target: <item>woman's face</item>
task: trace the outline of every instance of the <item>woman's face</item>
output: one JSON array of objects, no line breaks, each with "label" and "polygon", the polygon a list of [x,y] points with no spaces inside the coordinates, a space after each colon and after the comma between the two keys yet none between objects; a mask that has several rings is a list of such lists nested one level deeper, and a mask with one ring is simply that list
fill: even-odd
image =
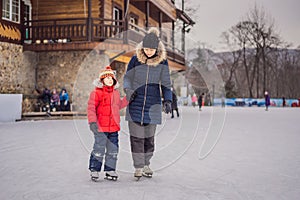
[{"label": "woman's face", "polygon": [[112,77],[110,76],[109,76],[105,78],[104,77],[103,81],[106,86],[112,86],[114,82]]},{"label": "woman's face", "polygon": [[147,57],[151,57],[156,53],[156,49],[148,48],[143,48],[144,51],[147,56]]}]

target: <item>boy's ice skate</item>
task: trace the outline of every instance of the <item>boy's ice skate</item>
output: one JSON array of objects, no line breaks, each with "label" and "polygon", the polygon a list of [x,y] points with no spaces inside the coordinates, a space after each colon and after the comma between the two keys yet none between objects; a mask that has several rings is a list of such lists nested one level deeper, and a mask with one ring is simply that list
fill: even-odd
[{"label": "boy's ice skate", "polygon": [[134,175],[134,177],[138,178],[136,179],[139,180],[143,175],[143,168],[136,168]]},{"label": "boy's ice skate", "polygon": [[146,177],[151,178],[153,174],[153,172],[147,164],[146,166],[144,166],[143,170],[143,174],[142,175]]},{"label": "boy's ice skate", "polygon": [[91,171],[90,176],[91,176],[91,180],[94,181],[98,181],[99,179],[99,172],[95,171]]},{"label": "boy's ice skate", "polygon": [[107,180],[111,180],[116,181],[118,178],[118,174],[114,171],[106,171],[105,175],[105,179]]}]

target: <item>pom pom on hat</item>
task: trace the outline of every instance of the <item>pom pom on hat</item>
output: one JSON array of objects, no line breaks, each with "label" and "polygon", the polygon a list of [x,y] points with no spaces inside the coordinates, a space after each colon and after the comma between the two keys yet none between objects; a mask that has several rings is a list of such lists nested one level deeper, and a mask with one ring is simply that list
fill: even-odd
[{"label": "pom pom on hat", "polygon": [[114,82],[114,86],[115,85],[117,81],[115,75],[114,71],[112,70],[110,66],[106,66],[106,68],[104,70],[100,71],[99,77],[100,81],[103,81],[104,78],[109,77],[109,76],[113,78]]},{"label": "pom pom on hat", "polygon": [[143,48],[149,48],[156,49],[158,48],[159,40],[159,30],[157,28],[151,27],[153,28],[150,28],[148,32],[145,36],[142,42],[143,46]]},{"label": "pom pom on hat", "polygon": [[160,31],[155,27],[151,27],[148,31],[148,33],[152,33],[156,35],[158,38],[160,34]]}]

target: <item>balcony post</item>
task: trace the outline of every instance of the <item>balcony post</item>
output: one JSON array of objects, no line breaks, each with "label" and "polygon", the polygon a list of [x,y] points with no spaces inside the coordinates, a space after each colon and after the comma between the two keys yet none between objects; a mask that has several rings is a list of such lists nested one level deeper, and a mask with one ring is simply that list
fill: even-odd
[{"label": "balcony post", "polygon": [[146,10],[145,11],[146,15],[146,19],[145,26],[147,30],[149,26],[149,22],[150,8],[149,1],[145,1],[145,8]]},{"label": "balcony post", "polygon": [[[182,50],[184,54],[185,51],[185,32],[186,24],[187,23],[183,22],[182,33],[182,42],[181,40],[182,44]],[[184,0],[182,0],[182,13],[184,13],[185,5],[184,4]]]},{"label": "balcony post", "polygon": [[127,27],[129,27],[128,23],[128,19],[127,15],[129,7],[128,9],[127,4],[128,0],[124,0],[124,8],[126,15],[124,15],[124,20],[123,18],[124,23],[123,28],[124,26],[123,35],[123,42],[124,44],[128,44],[128,34],[129,28]]},{"label": "balcony post", "polygon": [[182,33],[181,37],[182,35],[181,40],[182,45],[181,49],[184,53],[185,51],[185,29],[186,25],[187,24],[183,23],[182,32]]},{"label": "balcony post", "polygon": [[[21,8],[20,19],[20,28],[19,26],[21,34],[20,43],[23,44],[25,39],[26,39],[26,34],[25,21],[24,8],[25,6],[23,1],[21,1],[20,10]],[[1,12],[2,12],[2,8],[1,7]],[[2,2],[1,5],[2,7]],[[2,17],[2,13],[1,14]]]},{"label": "balcony post", "polygon": [[[172,51],[175,52],[175,21],[172,21]],[[175,54],[173,54],[174,56],[175,59]]]},{"label": "balcony post", "polygon": [[159,14],[158,18],[159,16],[159,24],[160,34],[160,38],[162,38],[162,24],[163,18],[162,20],[163,16],[163,15],[161,11],[160,10],[158,14]]},{"label": "balcony post", "polygon": [[90,43],[92,40],[92,27],[91,12],[91,0],[88,0],[88,12],[87,27],[87,39]]}]

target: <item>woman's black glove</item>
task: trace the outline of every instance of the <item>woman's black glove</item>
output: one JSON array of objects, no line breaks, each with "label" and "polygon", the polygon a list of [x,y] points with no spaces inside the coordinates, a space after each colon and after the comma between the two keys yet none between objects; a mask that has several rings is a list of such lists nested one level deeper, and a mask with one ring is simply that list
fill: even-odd
[{"label": "woman's black glove", "polygon": [[167,100],[165,101],[163,101],[163,110],[166,114],[171,113],[172,109],[171,105],[171,101]]},{"label": "woman's black glove", "polygon": [[90,125],[90,129],[94,134],[98,133],[98,126],[96,122],[91,122]]},{"label": "woman's black glove", "polygon": [[126,97],[127,101],[130,103],[136,98],[137,94],[137,92],[133,90],[129,89],[125,89]]}]

